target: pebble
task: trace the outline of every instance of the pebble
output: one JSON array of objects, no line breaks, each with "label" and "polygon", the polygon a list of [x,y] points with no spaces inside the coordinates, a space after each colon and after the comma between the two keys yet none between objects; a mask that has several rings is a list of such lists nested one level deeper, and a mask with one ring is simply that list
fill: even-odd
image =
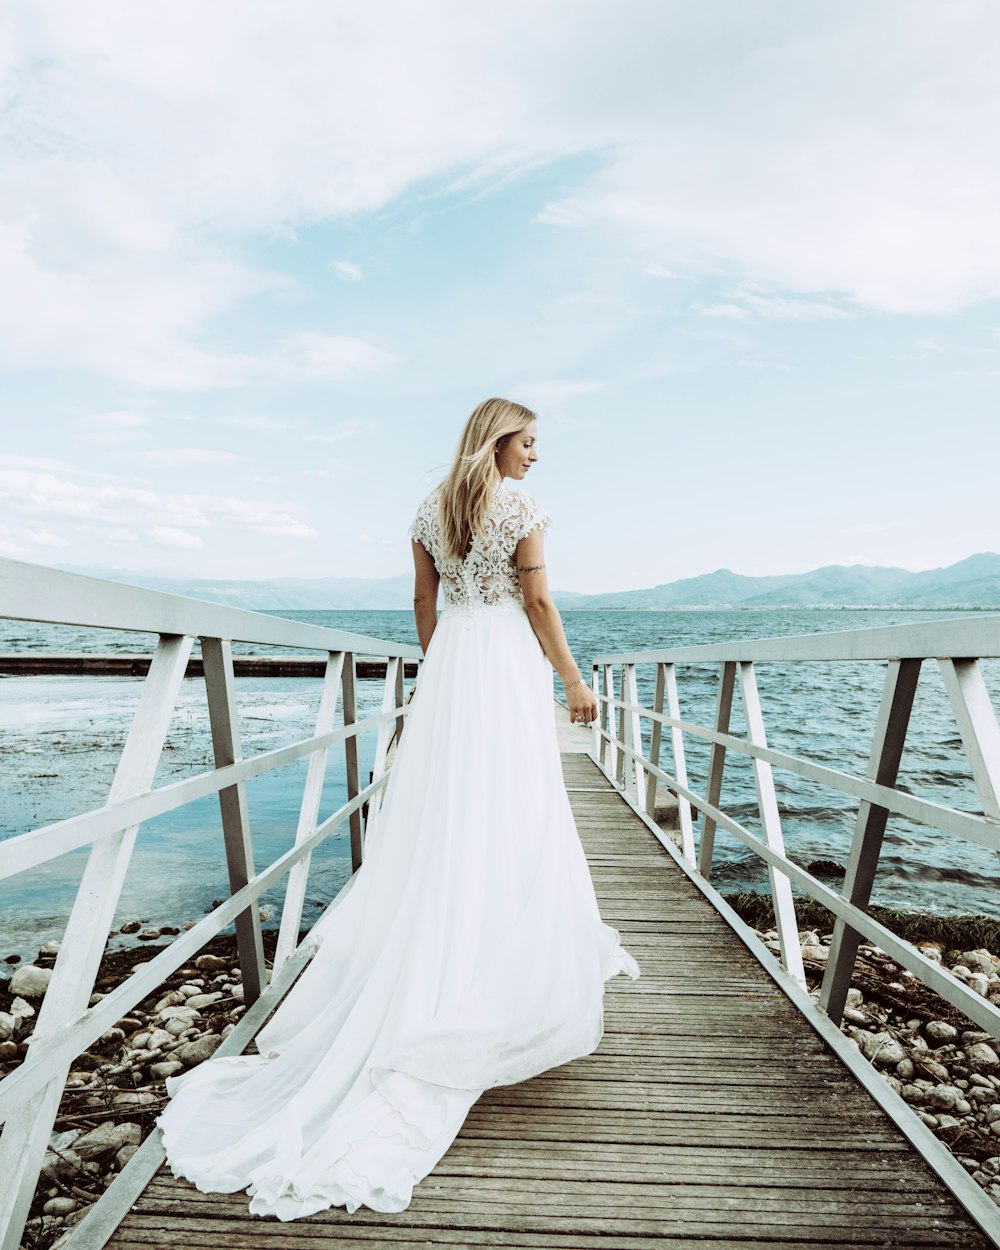
[{"label": "pebble", "polygon": [[206,1034],[196,1039],[180,1045],[175,1052],[176,1057],[189,1068],[210,1058],[223,1039],[220,1034]]},{"label": "pebble", "polygon": [[13,1037],[17,1025],[17,1021],[13,1015],[6,1012],[0,1011],[0,1041],[5,1041]]},{"label": "pebble", "polygon": [[169,1077],[174,1075],[184,1069],[184,1063],[171,1059],[149,1065],[150,1067],[149,1071],[151,1076],[157,1080],[164,1080]]},{"label": "pebble", "polygon": [[1000,1057],[992,1046],[983,1040],[969,1045],[966,1050],[966,1059],[973,1072],[979,1073],[996,1071],[1000,1066]]},{"label": "pebble", "polygon": [[78,1208],[79,1204],[78,1200],[70,1197],[55,1197],[47,1200],[42,1209],[44,1214],[49,1216],[64,1215],[68,1214],[74,1211]]},{"label": "pebble", "polygon": [[127,1144],[138,1145],[142,1136],[140,1126],[134,1123],[117,1124],[113,1123],[105,1123],[89,1131],[75,1140],[74,1149],[77,1154],[86,1161],[96,1160],[117,1152],[123,1146]]},{"label": "pebble", "polygon": [[45,993],[52,978],[53,972],[51,968],[43,968],[30,964],[18,968],[13,974],[10,980],[9,987],[10,993],[30,999],[40,999]]},{"label": "pebble", "polygon": [[945,1021],[939,1020],[932,1020],[927,1023],[924,1030],[926,1037],[937,1045],[952,1041],[957,1037],[958,1031],[955,1027]]},{"label": "pebble", "polygon": [[895,1067],[907,1057],[902,1046],[891,1033],[883,1031],[874,1034],[858,1031],[854,1035],[861,1051],[869,1061],[880,1067]]},{"label": "pebble", "polygon": [[198,956],[194,961],[195,967],[202,971],[219,971],[228,970],[231,961],[221,957],[206,953]]}]

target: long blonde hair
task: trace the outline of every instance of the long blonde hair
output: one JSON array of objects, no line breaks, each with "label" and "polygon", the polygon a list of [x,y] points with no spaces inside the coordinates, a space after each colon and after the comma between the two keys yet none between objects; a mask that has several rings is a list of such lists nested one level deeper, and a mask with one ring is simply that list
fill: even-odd
[{"label": "long blonde hair", "polygon": [[506,399],[494,397],[480,403],[469,417],[463,430],[449,471],[441,486],[440,515],[446,556],[462,560],[471,547],[475,534],[481,529],[497,476],[495,453],[515,434],[536,418],[536,414],[525,406]]}]

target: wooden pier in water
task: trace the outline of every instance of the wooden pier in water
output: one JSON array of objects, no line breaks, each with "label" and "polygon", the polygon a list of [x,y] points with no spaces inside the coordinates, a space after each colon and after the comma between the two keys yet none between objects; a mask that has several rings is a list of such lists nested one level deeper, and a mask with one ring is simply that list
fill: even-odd
[{"label": "wooden pier in water", "polygon": [[945,1247],[968,1250],[994,1247],[887,1116],[588,756],[590,735],[565,725],[561,743],[566,784],[605,920],[616,927],[642,968],[639,982],[616,977],[606,987],[606,1035],[597,1053],[520,1084],[487,1091],[473,1109],[456,1141],[401,1214],[335,1209],[290,1224],[248,1215],[246,1194],[202,1194],[161,1168],[108,1243],[110,1250],[225,1250],[317,1250],[322,1246],[419,1250],[485,1246],[569,1250],[801,1250],[807,1247]]},{"label": "wooden pier in water", "polygon": [[[567,786],[602,910],[642,966],[640,981],[612,980],[606,996],[606,1035],[597,1053],[522,1084],[488,1091],[473,1109],[453,1147],[400,1215],[333,1210],[288,1224],[249,1216],[246,1195],[204,1195],[164,1172],[159,1134],[151,1134],[71,1232],[64,1250],[358,1247],[536,1247],[540,1250],[790,1250],[794,1247],[944,1247],[1000,1250],[1000,1211],[985,1191],[839,1030],[859,942],[868,939],[1000,1045],[1000,998],[985,996],[868,914],[888,820],[903,820],[1000,853],[1000,727],[980,662],[1000,660],[1000,615],[597,656],[592,679],[601,714],[595,731],[559,726]],[[408,709],[405,682],[422,655],[412,646],[0,559],[0,618],[147,634],[157,639],[151,658],[92,656],[116,674],[146,674],[106,804],[3,841],[0,882],[86,849],[88,859],[26,1056],[0,1080],[0,1250],[36,1244],[37,1217],[24,1237],[67,1076],[78,1057],[229,925],[235,923],[247,1010],[215,1053],[243,1051],[307,962],[314,945],[300,934],[313,850],[335,832],[349,833],[353,868],[363,861],[365,823],[377,809]],[[231,894],[105,996],[92,993],[141,825],[215,794]],[[877,664],[884,678],[867,767],[776,748],[768,743],[757,667]],[[946,696],[979,806],[934,802],[898,781],[920,674],[937,669]],[[833,790],[857,810],[844,884],[834,890],[785,854],[779,788],[788,774],[810,793]],[[245,758],[241,744],[237,677],[316,674],[323,668],[313,733]],[[767,866],[782,958],[774,959],[710,886],[717,829],[732,835]],[[295,843],[265,866],[255,862],[246,783],[297,761],[307,762],[300,801],[289,812]],[[202,673],[214,761],[206,770],[157,787],[156,774],[183,680]],[[828,910],[835,935],[817,999],[806,990],[792,886]],[[719,669],[713,723],[689,720],[682,674],[707,665]],[[727,758],[749,760],[757,794],[756,819],[727,810],[723,781]],[[258,899],[285,881],[281,924],[271,970],[265,969]],[[0,673],[94,673],[76,657],[0,657]],[[359,718],[358,679],[382,676],[381,709]],[[327,771],[342,776],[345,801],[330,815],[319,811]],[[663,795],[674,804],[679,848],[652,822]],[[687,744],[708,744],[707,771],[688,773]],[[231,646],[269,652],[247,661]],[[975,1129],[992,1150],[992,1128]]]}]

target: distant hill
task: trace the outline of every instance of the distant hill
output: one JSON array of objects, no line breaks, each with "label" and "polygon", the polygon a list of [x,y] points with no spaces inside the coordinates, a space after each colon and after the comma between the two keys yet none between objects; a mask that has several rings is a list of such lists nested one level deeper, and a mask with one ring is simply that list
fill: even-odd
[{"label": "distant hill", "polygon": [[[683,608],[826,608],[843,607],[1000,608],[1000,554],[982,552],[945,568],[913,573],[899,568],[858,565],[824,567],[801,574],[749,577],[725,569],[644,589],[591,595],[568,592],[554,592],[559,608],[591,610],[639,610]],[[385,579],[342,578],[245,580],[164,578],[88,569],[96,575],[151,588],[252,609],[289,610],[354,610],[409,609],[412,604],[412,580],[408,574]]]}]

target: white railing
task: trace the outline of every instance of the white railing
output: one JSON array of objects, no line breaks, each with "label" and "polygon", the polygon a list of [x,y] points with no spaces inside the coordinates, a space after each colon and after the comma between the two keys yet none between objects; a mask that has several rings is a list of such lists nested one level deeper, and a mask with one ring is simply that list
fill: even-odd
[{"label": "white railing", "polygon": [[[818,1004],[834,1023],[841,1020],[860,942],[866,937],[983,1029],[1000,1038],[1000,1008],[867,914],[889,814],[893,814],[1000,853],[1000,730],[978,661],[1000,657],[1000,615],[990,615],[916,624],[600,656],[594,663],[593,683],[600,705],[593,754],[636,810],[651,818],[658,782],[677,797],[681,856],[706,879],[712,874],[716,829],[726,829],[766,864],[783,967],[800,985],[806,985],[791,884],[829,910],[834,920],[834,932]],[[864,777],[768,746],[756,677],[757,664],[868,661],[887,666]],[[914,796],[896,785],[920,670],[925,661],[937,661],[983,811],[981,815]],[[843,887],[837,893],[786,856],[773,770],[794,774],[859,802]],[[761,837],[735,819],[720,806],[726,758],[731,753],[750,758],[754,777]],[[677,669],[718,664],[715,719],[711,727],[686,720],[681,715]],[[688,778],[685,736],[711,744],[703,794],[695,793]],[[641,706],[638,695],[637,666],[656,668],[652,707]],[[729,732],[737,685],[746,728],[744,736]],[[664,739],[669,739],[673,771],[660,766]],[[695,847],[692,808],[702,813],[700,845]]]},{"label": "white railing", "polygon": [[[0,842],[0,881],[85,846],[89,855],[25,1060],[0,1083],[0,1249],[17,1250],[72,1061],[228,925],[235,924],[247,1012],[216,1053],[240,1053],[315,949],[309,938],[298,941],[313,849],[346,822],[349,826],[353,870],[362,862],[365,825],[375,815],[387,777],[389,750],[404,724],[404,661],[421,661],[419,648],[5,560],[0,560],[0,618],[150,633],[159,638],[105,806]],[[218,794],[231,896],[93,1006],[89,1004],[140,824],[211,794]],[[233,641],[326,653],[325,675],[313,736],[245,759],[242,755],[231,647]],[[200,639],[215,768],[157,789],[151,788],[195,639]],[[255,870],[245,787],[248,780],[305,757],[308,761],[293,847],[261,870]],[[380,714],[357,721],[355,657],[359,654],[386,658],[385,684]],[[270,982],[265,965],[257,898],[288,874]],[[343,746],[348,801],[320,822],[321,794],[331,748]],[[163,1158],[157,1142],[151,1140],[128,1164],[115,1184],[136,1194]],[[378,729],[371,784],[360,786],[358,735]],[[339,699],[343,726],[333,728]]]}]

